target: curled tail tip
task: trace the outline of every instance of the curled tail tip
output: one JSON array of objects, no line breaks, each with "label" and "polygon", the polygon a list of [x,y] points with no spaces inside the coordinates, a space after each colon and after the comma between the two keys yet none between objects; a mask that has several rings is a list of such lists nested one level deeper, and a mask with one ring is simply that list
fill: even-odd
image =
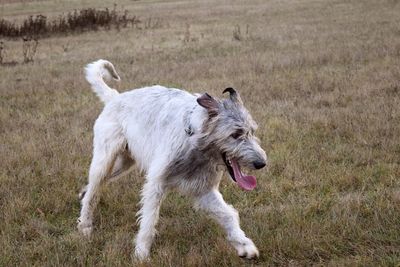
[{"label": "curled tail tip", "polygon": [[111,79],[111,78],[117,81],[118,81],[122,80],[116,71],[113,65],[110,61],[102,59],[98,60],[88,64],[85,68],[85,73],[86,77],[89,82],[93,77],[94,76],[99,76],[99,74],[102,78]]},{"label": "curled tail tip", "polygon": [[120,77],[116,71],[112,63],[106,60],[103,60],[103,65],[104,67],[108,72],[114,80],[119,81],[121,80]]},{"label": "curled tail tip", "polygon": [[86,79],[90,84],[92,89],[103,102],[106,103],[112,99],[119,94],[115,89],[109,87],[104,81],[104,79],[108,80],[112,78],[117,81],[120,81],[120,78],[115,69],[112,63],[106,60],[101,59],[88,64],[85,68],[85,75]]}]

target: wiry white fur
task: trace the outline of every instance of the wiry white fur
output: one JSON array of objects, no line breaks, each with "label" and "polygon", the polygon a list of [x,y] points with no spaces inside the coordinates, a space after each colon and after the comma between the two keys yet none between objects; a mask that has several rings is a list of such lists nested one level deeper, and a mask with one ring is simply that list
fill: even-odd
[{"label": "wiry white fur", "polygon": [[115,69],[112,63],[108,62],[110,61],[100,59],[97,61],[87,65],[85,69],[86,73],[86,77],[87,81],[91,84],[93,90],[97,95],[104,103],[108,103],[112,98],[119,94],[116,90],[111,88],[104,82],[103,78],[109,80],[112,78],[119,82],[120,78]]},{"label": "wiry white fur", "polygon": [[[202,135],[202,128],[208,117],[207,111],[196,102],[197,96],[184,91],[172,88],[166,88],[158,85],[134,90],[119,94],[116,90],[112,89],[105,84],[102,77],[110,75],[116,79],[120,79],[110,61],[100,60],[86,66],[86,77],[95,92],[106,105],[96,121],[94,128],[94,140],[93,157],[89,172],[89,182],[83,193],[81,214],[78,220],[78,230],[88,237],[92,231],[93,212],[97,202],[99,185],[105,180],[115,179],[128,171],[135,162],[146,175],[146,181],[141,193],[142,197],[141,202],[142,207],[138,213],[140,226],[136,239],[135,255],[141,260],[148,258],[152,241],[155,234],[155,226],[158,220],[160,206],[166,192],[174,188],[195,199],[196,207],[206,211],[222,225],[227,233],[228,239],[236,249],[239,255],[249,258],[258,256],[258,251],[251,240],[246,237],[239,224],[239,217],[237,211],[231,206],[226,204],[218,190],[222,174],[213,167],[203,173],[196,173],[197,177],[165,177],[169,164],[182,153],[195,147]],[[253,149],[265,159],[265,152],[255,143]],[[187,117],[194,134],[190,136],[184,131],[188,126],[185,117]]]}]

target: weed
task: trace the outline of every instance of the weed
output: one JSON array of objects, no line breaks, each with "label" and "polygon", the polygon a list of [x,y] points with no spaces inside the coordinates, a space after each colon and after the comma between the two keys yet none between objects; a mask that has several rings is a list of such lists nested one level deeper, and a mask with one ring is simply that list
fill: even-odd
[{"label": "weed", "polygon": [[[0,36],[10,38],[17,38],[26,36],[47,37],[57,34],[77,33],[87,31],[96,31],[100,29],[104,29],[109,30],[113,27],[118,30],[129,26],[133,27],[141,21],[135,16],[129,16],[127,9],[122,12],[117,10],[117,5],[115,4],[113,9],[98,10],[94,8],[90,8],[69,12],[65,15],[63,14],[59,15],[57,19],[50,20],[45,16],[41,14],[34,16],[30,16],[21,23],[21,26],[4,19],[0,19]],[[157,19],[154,23],[149,22],[148,27],[158,27],[161,21]]]},{"label": "weed", "polygon": [[33,59],[36,53],[39,42],[37,38],[35,37],[25,37],[22,39],[23,41],[22,49],[23,53],[23,61],[24,63],[33,62]]},{"label": "weed", "polygon": [[186,23],[184,36],[183,41],[184,43],[188,43],[190,40],[191,33],[190,32],[190,24],[188,23]]},{"label": "weed", "polygon": [[0,64],[4,63],[3,62],[4,52],[4,42],[2,41],[0,41]]},{"label": "weed", "polygon": [[[234,29],[232,34],[233,38],[233,40],[240,41],[244,40],[245,38],[242,34],[240,24],[239,26],[238,24],[234,26]],[[246,39],[248,39],[250,35],[250,29],[249,31],[250,25],[248,24],[246,24],[246,28],[245,32]]]},{"label": "weed", "polygon": [[239,25],[235,25],[233,32],[233,39],[237,41],[241,41],[242,39],[241,30]]}]

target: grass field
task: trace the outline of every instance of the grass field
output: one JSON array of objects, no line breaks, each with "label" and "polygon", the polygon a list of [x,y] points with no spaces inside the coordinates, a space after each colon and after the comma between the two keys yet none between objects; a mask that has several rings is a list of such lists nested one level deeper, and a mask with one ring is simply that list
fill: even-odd
[{"label": "grass field", "polygon": [[[120,91],[153,84],[184,88],[192,92],[207,92],[220,98],[224,88],[231,86],[239,90],[247,106],[260,126],[258,134],[271,162],[268,170],[257,172],[258,186],[253,192],[243,192],[225,176],[221,185],[221,191],[227,201],[239,210],[242,227],[260,249],[261,257],[255,261],[241,260],[226,241],[222,229],[204,214],[193,211],[190,199],[171,193],[164,202],[150,262],[142,266],[308,266],[312,265],[341,266],[400,266],[400,2],[395,0],[352,0],[156,1],[124,1],[117,4],[144,21],[159,19],[159,23],[147,29],[128,29],[92,32],[41,39],[33,63],[0,66],[0,266],[135,266],[132,241],[138,228],[135,217],[143,175],[136,172],[102,189],[102,197],[95,216],[95,230],[91,242],[83,240],[76,232],[76,222],[79,212],[78,192],[85,183],[91,156],[93,123],[103,107],[84,79],[82,70],[86,63],[103,57],[114,63],[123,81],[111,84]],[[77,8],[111,8],[114,2],[94,0],[20,1],[10,0],[0,4],[0,17],[17,21],[27,16],[40,13],[53,17]],[[5,40],[4,61],[22,62],[22,41]]]}]

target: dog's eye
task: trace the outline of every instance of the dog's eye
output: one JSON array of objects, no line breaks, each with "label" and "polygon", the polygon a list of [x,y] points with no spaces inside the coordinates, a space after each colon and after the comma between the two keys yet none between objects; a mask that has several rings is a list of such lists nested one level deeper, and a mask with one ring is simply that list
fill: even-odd
[{"label": "dog's eye", "polygon": [[243,135],[243,130],[239,129],[240,130],[236,130],[231,136],[232,138],[237,139]]}]

